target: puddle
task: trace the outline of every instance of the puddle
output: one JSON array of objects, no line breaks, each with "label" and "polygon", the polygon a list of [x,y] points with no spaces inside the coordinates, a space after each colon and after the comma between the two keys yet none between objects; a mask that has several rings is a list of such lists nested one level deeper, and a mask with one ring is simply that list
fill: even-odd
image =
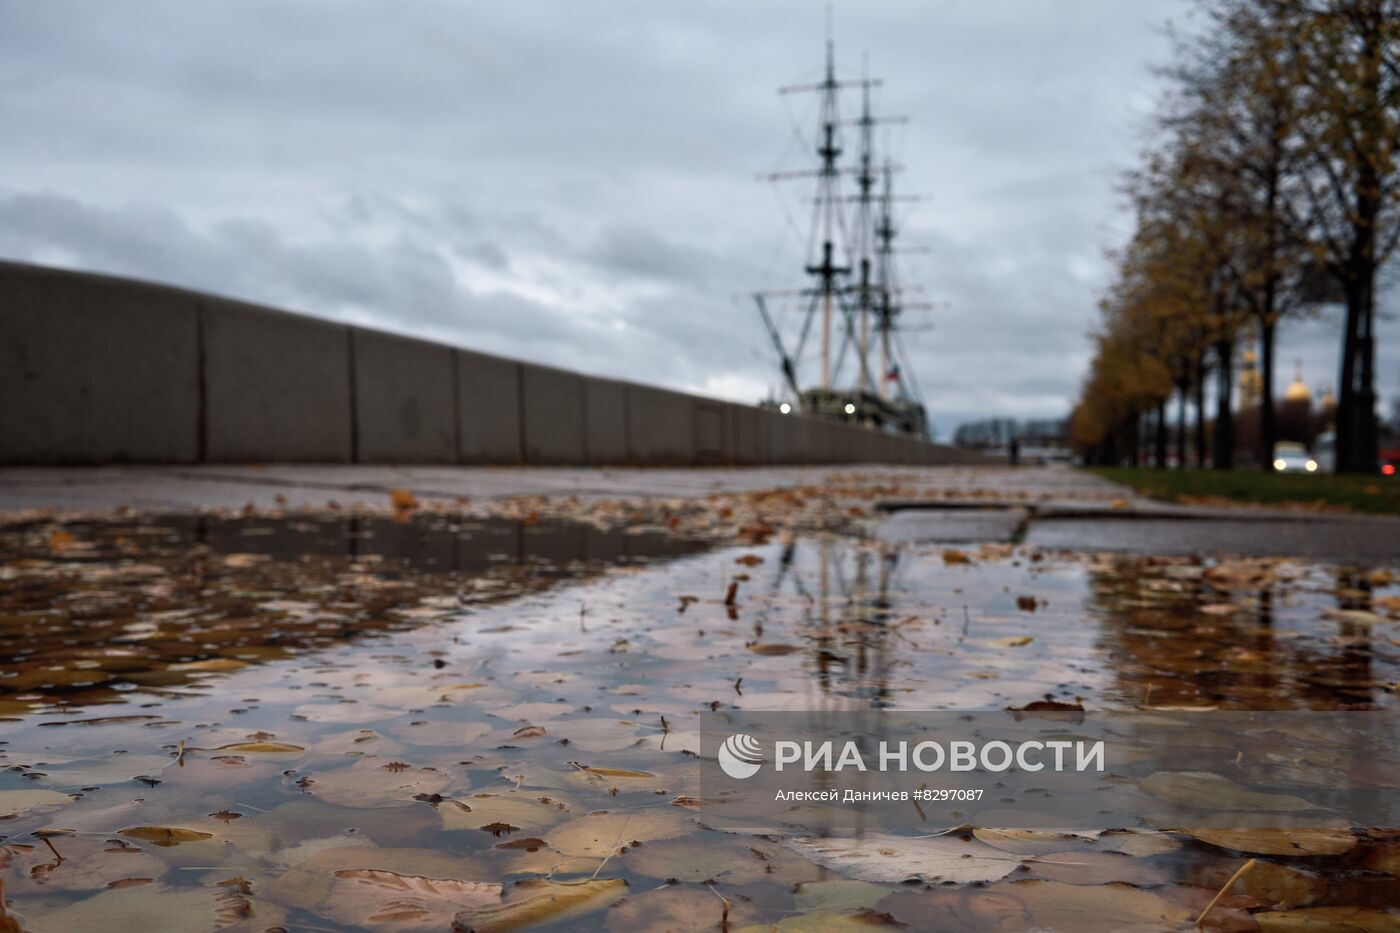
[{"label": "puddle", "polygon": [[[1392,565],[1344,568],[1314,562],[1079,555],[997,544],[958,549],[816,534],[715,549],[664,539],[435,519],[422,528],[334,519],[269,531],[255,520],[108,529],[33,526],[5,540],[2,585],[8,652],[53,670],[109,674],[101,683],[28,688],[45,707],[0,721],[0,879],[24,930],[426,930],[555,927],[588,930],[738,929],[782,922],[795,929],[858,929],[881,921],[948,930],[1184,929],[1247,857],[1257,862],[1213,911],[1209,929],[1256,929],[1252,914],[1285,908],[1346,910],[1355,929],[1394,929],[1400,835],[1344,830],[1282,855],[1258,836],[1211,841],[1184,833],[954,834],[912,807],[905,833],[882,840],[906,865],[1005,864],[980,883],[908,885],[789,836],[707,831],[696,759],[698,713],[706,709],[999,709],[1048,697],[1100,710],[1145,705],[1210,705],[1225,709],[1395,709],[1400,678],[1400,592]],[[132,650],[130,671],[105,658]]]},{"label": "puddle", "polygon": [[634,567],[703,550],[703,543],[653,532],[629,534],[551,518],[528,521],[421,514],[402,522],[386,516],[247,517],[173,517],[147,521],[35,524],[0,528],[0,555],[7,556],[0,579],[0,712],[58,703],[82,704],[120,702],[124,692],[140,687],[176,688],[203,672],[226,671],[350,639],[413,626],[425,614],[538,591],[561,581],[592,576],[610,567]]}]

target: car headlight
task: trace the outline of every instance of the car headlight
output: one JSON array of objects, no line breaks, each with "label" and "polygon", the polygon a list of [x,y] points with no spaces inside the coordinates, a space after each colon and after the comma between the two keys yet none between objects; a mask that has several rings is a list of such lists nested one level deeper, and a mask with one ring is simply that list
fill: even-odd
[{"label": "car headlight", "polygon": [[1318,465],[1316,461],[1312,459],[1308,459],[1305,464],[1305,467],[1308,472],[1314,472],[1318,469]]},{"label": "car headlight", "polygon": [[1286,460],[1279,458],[1273,461],[1274,470],[1281,471],[1286,469],[1287,465]]}]

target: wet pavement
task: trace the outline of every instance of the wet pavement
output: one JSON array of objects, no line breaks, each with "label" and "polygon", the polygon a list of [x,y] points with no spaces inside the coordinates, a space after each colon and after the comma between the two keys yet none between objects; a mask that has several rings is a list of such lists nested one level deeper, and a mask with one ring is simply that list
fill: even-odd
[{"label": "wet pavement", "polygon": [[[783,485],[751,488],[725,471],[654,471],[668,492],[630,500],[599,471],[564,471],[576,493],[546,498],[503,483],[497,496],[430,497],[437,474],[392,474],[385,482],[414,496],[366,491],[363,513],[339,490],[338,512],[301,513],[284,484],[246,510],[242,484],[217,511],[103,518],[31,514],[0,529],[0,871],[7,909],[25,931],[585,929],[590,930],[805,929],[1186,930],[1237,870],[1250,866],[1207,915],[1207,930],[1400,929],[1400,837],[1393,829],[1343,826],[1302,833],[1081,826],[1071,833],[954,826],[913,808],[899,833],[880,837],[883,865],[831,850],[796,811],[778,833],[739,834],[706,828],[696,723],[704,710],[998,710],[1046,700],[1084,709],[1395,710],[1400,702],[1400,560],[1356,547],[1308,558],[1167,553],[1166,538],[1131,534],[1164,522],[1202,529],[1218,519],[1110,518],[1140,507],[1115,487],[1066,471],[881,470],[783,472]],[[1069,550],[1037,538],[1061,526],[1088,529],[1089,547]],[[1279,533],[1316,517],[1246,523]],[[925,507],[889,513],[883,507],[913,500]]]}]

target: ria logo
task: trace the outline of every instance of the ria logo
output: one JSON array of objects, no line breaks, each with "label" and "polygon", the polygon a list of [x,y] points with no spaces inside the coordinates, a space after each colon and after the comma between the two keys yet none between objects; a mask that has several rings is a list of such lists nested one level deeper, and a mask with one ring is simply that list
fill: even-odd
[{"label": "ria logo", "polygon": [[751,777],[759,771],[763,760],[761,743],[748,734],[738,733],[730,736],[723,742],[717,754],[718,763],[725,774],[733,779],[745,779]]}]

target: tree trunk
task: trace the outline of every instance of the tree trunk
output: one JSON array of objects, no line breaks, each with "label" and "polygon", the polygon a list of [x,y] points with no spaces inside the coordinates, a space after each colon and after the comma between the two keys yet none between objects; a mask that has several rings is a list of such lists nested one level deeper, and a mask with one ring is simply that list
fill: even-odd
[{"label": "tree trunk", "polygon": [[1357,261],[1355,271],[1357,282],[1347,289],[1346,329],[1344,334],[1340,389],[1337,408],[1336,469],[1337,473],[1374,473],[1377,469],[1378,427],[1375,412],[1374,371],[1374,270],[1366,270],[1363,262]]},{"label": "tree trunk", "polygon": [[1213,443],[1213,467],[1218,470],[1233,468],[1234,438],[1232,405],[1233,397],[1233,378],[1232,369],[1233,343],[1229,339],[1216,342],[1217,370],[1217,407]]},{"label": "tree trunk", "polygon": [[1158,404],[1155,414],[1155,465],[1158,470],[1167,468],[1168,452],[1167,401],[1164,397]]},{"label": "tree trunk", "polygon": [[1266,315],[1260,322],[1261,384],[1259,423],[1258,467],[1267,472],[1272,470],[1273,451],[1277,438],[1274,393],[1275,349],[1275,327],[1272,320],[1271,295],[1266,301]]},{"label": "tree trunk", "polygon": [[1195,432],[1196,464],[1198,468],[1205,468],[1207,453],[1206,422],[1205,393],[1206,367],[1203,360],[1198,364],[1197,377],[1195,384],[1195,403],[1196,415]]},{"label": "tree trunk", "polygon": [[1188,386],[1184,383],[1178,386],[1177,407],[1177,469],[1184,470],[1187,465],[1187,420]]}]

